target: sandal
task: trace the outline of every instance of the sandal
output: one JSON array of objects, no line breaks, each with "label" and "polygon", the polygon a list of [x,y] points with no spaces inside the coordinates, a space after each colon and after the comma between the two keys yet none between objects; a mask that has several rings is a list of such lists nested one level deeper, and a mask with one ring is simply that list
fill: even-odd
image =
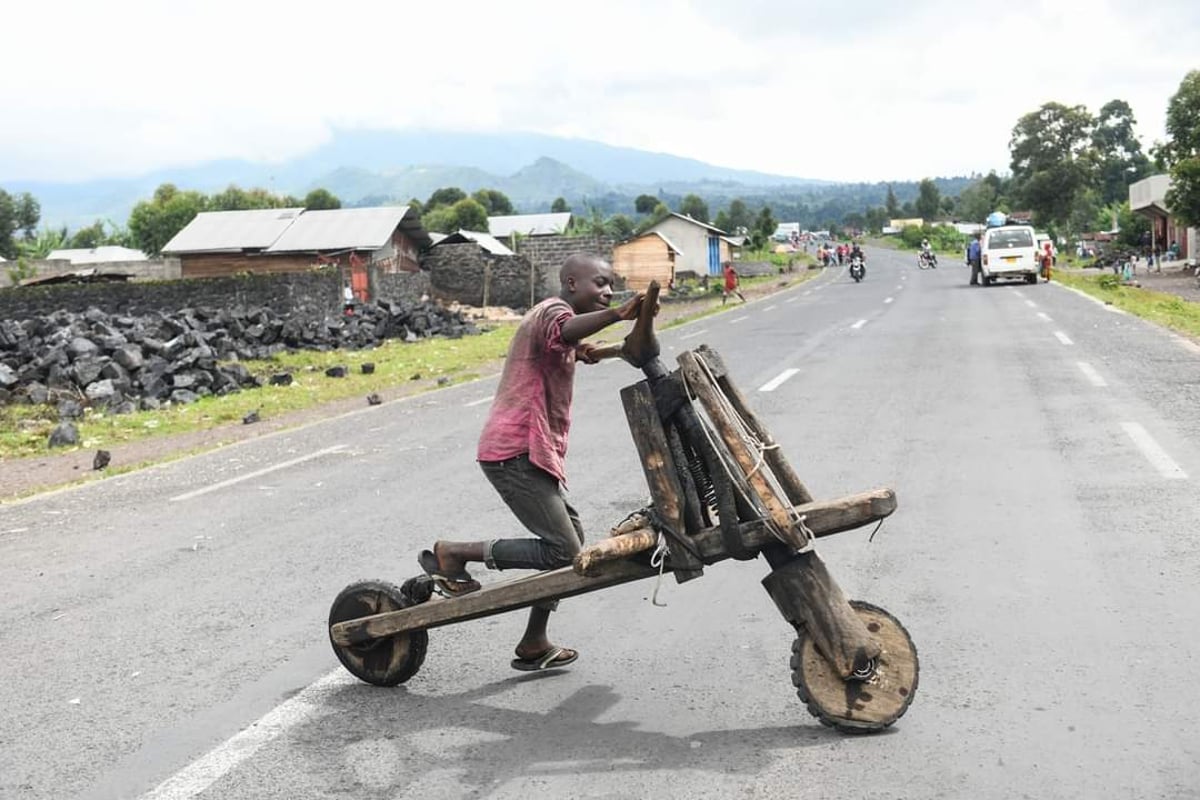
[{"label": "sandal", "polygon": [[442,570],[438,559],[432,550],[423,550],[418,557],[418,562],[420,566],[433,582],[436,591],[446,597],[456,597],[476,591],[481,588],[481,584],[477,581],[464,569],[456,573],[448,573]]},{"label": "sandal", "polygon": [[511,666],[518,671],[542,671],[564,667],[576,661],[579,656],[579,652],[560,647],[552,647],[540,656],[527,659],[518,657],[512,660]]}]

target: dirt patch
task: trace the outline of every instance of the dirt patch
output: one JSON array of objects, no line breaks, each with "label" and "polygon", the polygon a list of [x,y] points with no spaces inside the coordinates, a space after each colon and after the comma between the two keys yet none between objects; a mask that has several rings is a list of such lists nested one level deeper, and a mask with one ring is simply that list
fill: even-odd
[{"label": "dirt patch", "polygon": [[1134,275],[1134,280],[1144,288],[1150,290],[1173,294],[1188,302],[1200,303],[1200,282],[1192,268],[1181,266],[1171,266],[1163,267],[1161,271],[1147,271],[1143,262]]},{"label": "dirt patch", "polygon": [[[254,424],[232,423],[182,434],[149,438],[135,442],[107,446],[112,460],[106,470],[96,471],[92,468],[96,450],[78,449],[16,459],[0,459],[0,504],[45,490],[100,479],[109,474],[162,462],[258,437],[281,430],[294,428],[365,407],[368,401],[365,397],[346,399],[263,420]],[[661,327],[673,320],[699,312],[713,303],[712,298],[684,302],[663,304],[656,324]],[[384,403],[435,389],[437,385],[424,382],[403,384],[377,393]],[[787,287],[799,276],[789,274],[776,281],[743,287],[743,292],[748,298],[770,294]],[[488,320],[520,319],[520,315],[503,308],[480,309],[460,307],[464,313]],[[504,360],[498,359],[474,370],[481,377],[498,373]]]}]

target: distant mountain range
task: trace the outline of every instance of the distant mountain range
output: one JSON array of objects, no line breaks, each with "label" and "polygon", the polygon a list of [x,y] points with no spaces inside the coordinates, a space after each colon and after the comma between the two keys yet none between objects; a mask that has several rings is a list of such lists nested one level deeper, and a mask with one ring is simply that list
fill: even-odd
[{"label": "distant mountain range", "polygon": [[157,186],[168,181],[184,189],[214,192],[233,184],[245,189],[258,187],[302,197],[312,188],[323,187],[337,195],[345,205],[371,205],[427,198],[435,189],[454,185],[468,192],[490,187],[506,193],[521,212],[545,211],[559,195],[578,209],[592,204],[605,211],[619,210],[639,193],[679,197],[692,191],[712,203],[738,196],[769,196],[781,191],[792,194],[833,183],[716,166],[692,159],[583,140],[525,133],[505,134],[447,133],[422,131],[337,131],[330,142],[305,155],[275,165],[228,159],[195,166],[160,170],[134,178],[61,183],[26,181],[0,182],[9,193],[29,191],[42,203],[42,225],[75,229],[103,218],[123,226],[134,204],[150,197]]}]

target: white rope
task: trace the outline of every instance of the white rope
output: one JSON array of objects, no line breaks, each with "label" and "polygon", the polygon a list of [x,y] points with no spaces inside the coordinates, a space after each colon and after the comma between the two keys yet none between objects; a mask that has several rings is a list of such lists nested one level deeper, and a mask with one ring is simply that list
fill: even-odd
[{"label": "white rope", "polygon": [[661,585],[665,567],[665,559],[669,555],[670,551],[666,538],[660,529],[658,532],[658,539],[656,547],[651,556],[650,560],[651,568],[658,568],[658,574],[651,599],[652,605],[662,607],[666,607],[667,604],[658,602],[657,598],[659,589]]},{"label": "white rope", "polygon": [[[765,459],[765,451],[779,448],[778,443],[765,445],[719,387],[719,383],[705,360],[697,355],[696,361],[713,386],[717,388],[716,394],[723,411],[734,421],[737,432],[745,443],[755,450],[756,463],[746,476],[747,480],[765,465],[763,476],[776,500],[785,507],[792,521],[804,536],[805,544],[796,552],[806,552],[813,549],[815,537],[811,530],[804,524],[804,517],[798,514],[786,494],[781,483]],[[765,521],[767,528],[775,538],[786,544],[790,544],[779,529],[776,523],[768,517]],[[701,426],[711,445],[717,449],[706,418],[698,414],[701,420]],[[695,406],[696,396],[681,369],[680,374],[689,397]],[[731,467],[719,458],[732,482],[733,475]]]}]

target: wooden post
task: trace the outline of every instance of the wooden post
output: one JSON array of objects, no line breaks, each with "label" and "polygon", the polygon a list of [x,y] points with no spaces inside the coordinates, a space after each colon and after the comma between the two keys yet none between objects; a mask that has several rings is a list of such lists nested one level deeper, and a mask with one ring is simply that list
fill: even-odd
[{"label": "wooden post", "polygon": [[607,538],[585,548],[573,558],[573,568],[576,574],[593,577],[599,575],[599,566],[604,563],[618,560],[653,548],[658,540],[658,534],[650,528],[643,528],[638,530]]},{"label": "wooden post", "polygon": [[870,660],[878,658],[881,649],[830,574],[824,563],[812,550],[797,555],[787,564],[775,570],[761,581],[783,616],[795,626],[803,626],[813,638],[817,648],[844,680],[866,669]]},{"label": "wooden post", "polygon": [[698,357],[689,350],[676,357],[690,389],[695,393],[724,443],[738,464],[754,492],[764,504],[769,516],[794,549],[799,550],[808,545],[807,538],[794,527],[794,522],[790,514],[790,506],[777,496],[764,475],[760,462],[761,454],[751,453],[748,444],[741,435],[729,413],[721,402],[720,389],[712,383],[702,367]]},{"label": "wooden post", "polygon": [[670,563],[679,582],[702,575],[702,562],[688,550],[683,515],[683,500],[668,442],[648,382],[640,381],[621,390],[620,394],[634,442],[639,454],[654,507],[661,520],[669,527],[668,540],[671,547]]}]

